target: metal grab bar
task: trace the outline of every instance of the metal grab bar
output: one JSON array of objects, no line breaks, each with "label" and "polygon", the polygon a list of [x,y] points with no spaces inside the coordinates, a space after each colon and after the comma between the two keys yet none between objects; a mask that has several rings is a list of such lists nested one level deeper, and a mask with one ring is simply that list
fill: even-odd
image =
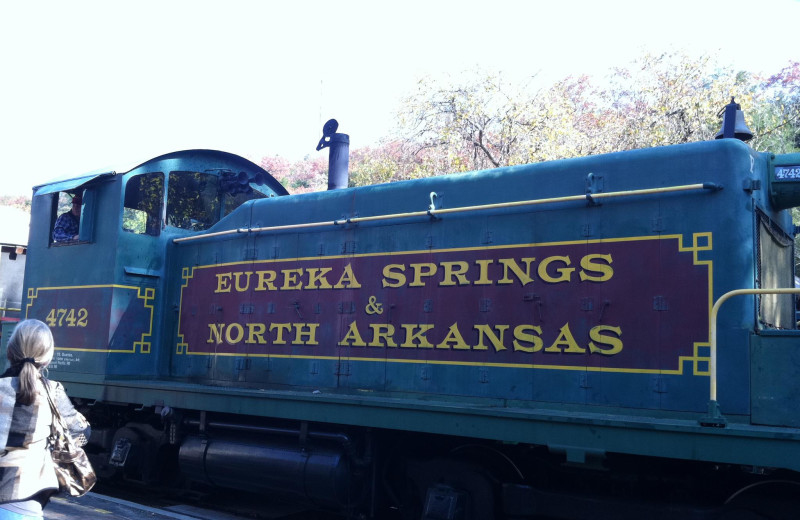
[{"label": "metal grab bar", "polygon": [[257,232],[295,230],[314,227],[343,225],[383,220],[441,215],[459,212],[479,211],[554,203],[594,200],[609,198],[666,193],[682,191],[703,190],[717,191],[723,188],[719,185],[712,183],[698,183],[694,184],[666,187],[603,193],[588,193],[579,195],[491,204],[459,207],[443,209],[429,209],[422,211],[361,217],[347,218],[329,221],[251,228],[242,228],[173,239],[174,244],[183,242],[233,234]]},{"label": "metal grab bar", "polygon": [[709,411],[708,416],[699,422],[704,425],[721,427],[725,425],[725,420],[720,412],[717,400],[717,319],[720,307],[726,301],[732,297],[740,295],[779,294],[800,294],[800,289],[780,288],[773,289],[740,289],[731,291],[724,294],[714,303],[711,312],[709,325],[710,337],[710,388]]}]

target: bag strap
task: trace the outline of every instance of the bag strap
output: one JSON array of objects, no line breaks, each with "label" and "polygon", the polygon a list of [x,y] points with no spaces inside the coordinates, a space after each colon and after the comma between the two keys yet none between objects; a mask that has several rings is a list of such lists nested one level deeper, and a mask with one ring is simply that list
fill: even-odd
[{"label": "bag strap", "polygon": [[47,397],[48,402],[52,412],[53,418],[53,422],[58,422],[62,432],[66,432],[67,430],[64,423],[62,418],[51,396],[49,388],[49,382],[46,378],[42,377],[41,381],[44,386]]}]

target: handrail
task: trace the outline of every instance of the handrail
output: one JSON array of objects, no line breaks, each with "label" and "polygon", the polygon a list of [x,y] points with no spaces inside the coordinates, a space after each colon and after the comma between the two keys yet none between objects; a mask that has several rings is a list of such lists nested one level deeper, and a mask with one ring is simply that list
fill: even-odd
[{"label": "handrail", "polygon": [[712,183],[699,183],[687,185],[603,193],[588,193],[579,195],[480,205],[437,209],[433,208],[422,211],[361,217],[347,218],[329,221],[250,228],[242,228],[173,239],[175,243],[197,240],[220,236],[243,233],[292,230],[333,225],[333,226],[385,220],[426,216],[432,217],[459,212],[483,211],[487,210],[576,201],[593,201],[599,199],[698,190],[702,189],[716,191],[722,189],[719,185]]},{"label": "handrail", "polygon": [[775,294],[800,294],[800,289],[780,288],[772,289],[739,289],[727,292],[720,297],[714,304],[711,311],[709,324],[710,334],[710,384],[709,413],[705,421],[700,420],[703,425],[724,426],[725,422],[719,410],[717,399],[717,319],[720,307],[726,301],[732,297],[740,295]]}]

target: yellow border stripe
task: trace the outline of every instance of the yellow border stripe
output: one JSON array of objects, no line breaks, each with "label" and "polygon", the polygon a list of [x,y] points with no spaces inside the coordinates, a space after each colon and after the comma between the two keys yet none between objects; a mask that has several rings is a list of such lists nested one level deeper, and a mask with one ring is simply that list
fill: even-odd
[{"label": "yellow border stripe", "polygon": [[[131,290],[137,292],[136,298],[144,301],[143,306],[150,311],[149,328],[148,332],[143,332],[139,340],[133,342],[130,349],[100,349],[65,347],[56,347],[57,350],[76,352],[126,353],[136,353],[136,348],[139,347],[139,352],[143,354],[150,354],[152,346],[151,341],[145,341],[146,338],[152,338],[156,292],[155,288],[134,286],[115,284],[97,284],[92,285],[48,286],[49,287],[28,288],[28,293],[27,295],[29,302],[26,306],[26,318],[28,318],[35,299],[39,296],[39,291],[71,290],[88,289],[102,289],[107,288],[116,289]],[[114,295],[112,291],[112,301]]]},{"label": "yellow border stripe", "polygon": [[[693,264],[697,266],[706,266],[708,274],[708,300],[707,304],[709,317],[713,303],[713,260],[700,260],[700,252],[713,251],[713,239],[711,231],[692,234],[691,246],[684,246],[684,236],[680,234],[563,241],[478,247],[449,248],[342,255],[305,257],[228,262],[182,268],[182,283],[179,307],[178,330],[182,330],[180,324],[183,305],[183,290],[194,276],[195,269],[200,269],[285,262],[322,261],[344,258],[395,256],[422,254],[513,249],[528,247],[543,247],[657,240],[678,240],[678,252],[693,252]],[[689,363],[691,374],[697,376],[710,376],[710,332],[707,341],[693,343],[693,356],[679,356],[677,369],[644,369],[530,364],[417,360],[362,357],[318,356],[239,353],[189,352],[185,337],[179,332],[175,354],[182,355],[267,358],[286,359],[339,360],[419,364],[497,367],[584,371],[589,372],[608,372],[674,375],[683,375],[685,365]],[[705,349],[709,354],[701,355],[701,349]]]}]

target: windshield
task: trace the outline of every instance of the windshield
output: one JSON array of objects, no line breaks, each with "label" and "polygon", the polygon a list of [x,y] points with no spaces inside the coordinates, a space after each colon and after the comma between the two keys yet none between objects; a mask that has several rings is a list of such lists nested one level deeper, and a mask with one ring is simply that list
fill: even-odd
[{"label": "windshield", "polygon": [[268,197],[258,190],[258,186],[252,184],[246,175],[225,172],[221,174],[201,172],[173,171],[168,176],[167,225],[195,231],[208,229],[246,201]]}]

